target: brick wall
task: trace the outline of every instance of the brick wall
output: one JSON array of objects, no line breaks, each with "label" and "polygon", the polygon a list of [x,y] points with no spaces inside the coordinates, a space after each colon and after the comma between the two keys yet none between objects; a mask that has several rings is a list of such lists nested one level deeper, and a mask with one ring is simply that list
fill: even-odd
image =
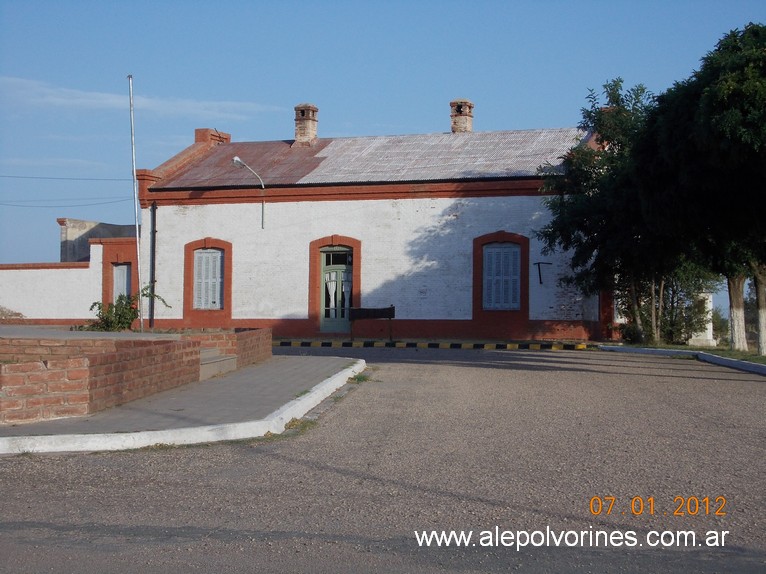
[{"label": "brick wall", "polygon": [[0,365],[0,422],[5,423],[29,422],[42,419],[55,418],[88,414],[90,401],[88,389],[89,360],[85,357],[71,359],[65,358]]},{"label": "brick wall", "polygon": [[[116,350],[81,357],[41,360],[0,365],[0,423],[15,423],[88,414],[178,386],[199,380],[199,343],[192,341],[113,341]],[[102,351],[106,346],[96,346]]]},{"label": "brick wall", "polygon": [[199,380],[199,368],[200,362],[199,343],[192,341],[119,341],[117,345],[118,349],[113,353],[105,353],[89,357],[89,386],[90,412],[94,412],[125,403],[165,390]]},{"label": "brick wall", "polygon": [[272,333],[271,329],[258,329],[254,330],[239,331],[235,333],[236,341],[237,368],[241,368],[259,362],[269,359],[272,355]]},{"label": "brick wall", "polygon": [[0,365],[0,424],[9,424],[89,414],[188,383],[198,381],[200,372],[200,348],[217,348],[221,354],[237,356],[237,368],[269,359],[272,353],[271,329],[237,331],[217,331],[181,334],[180,340],[64,339],[0,339],[0,361],[10,362]]},{"label": "brick wall", "polygon": [[248,329],[238,330],[214,329],[203,329],[198,331],[187,331],[180,333],[184,339],[199,342],[202,349],[215,349],[222,355],[237,356],[237,369],[269,359],[272,355],[272,329]]},{"label": "brick wall", "polygon": [[61,358],[67,358],[116,351],[115,339],[0,339],[0,361],[11,362],[43,361]]},{"label": "brick wall", "polygon": [[235,334],[232,330],[216,329],[204,330],[184,332],[182,337],[185,339],[199,342],[202,349],[215,349],[222,355],[237,355],[237,346]]}]

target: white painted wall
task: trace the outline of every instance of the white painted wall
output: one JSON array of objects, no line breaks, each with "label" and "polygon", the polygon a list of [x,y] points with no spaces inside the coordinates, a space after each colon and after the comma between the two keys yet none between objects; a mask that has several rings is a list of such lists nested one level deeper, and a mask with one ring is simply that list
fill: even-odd
[{"label": "white painted wall", "polygon": [[[210,236],[233,243],[233,318],[308,318],[309,243],[316,239],[334,234],[354,237],[362,242],[362,305],[369,307],[397,306],[397,318],[418,319],[471,319],[473,238],[501,230],[530,237],[530,320],[598,320],[598,306],[596,298],[587,299],[573,289],[560,287],[557,280],[567,269],[567,258],[561,254],[542,256],[541,243],[534,238],[534,231],[546,223],[550,215],[539,197],[506,197],[494,198],[377,200],[277,203],[265,205],[265,229],[261,229],[261,204],[250,204],[159,207],[157,222],[156,290],[172,307],[156,306],[157,319],[181,318],[183,309],[183,278],[184,244]],[[144,276],[148,278],[149,242],[142,241]],[[539,281],[536,265],[540,261],[553,263],[542,267],[543,285]],[[146,209],[142,219],[147,230],[151,215]]]},{"label": "white painted wall", "polygon": [[55,268],[49,269],[0,269],[0,306],[22,314],[29,319],[70,319],[95,318],[95,313],[89,309],[92,303],[101,299],[103,249],[101,245],[91,245],[91,258],[89,267],[68,269]]}]

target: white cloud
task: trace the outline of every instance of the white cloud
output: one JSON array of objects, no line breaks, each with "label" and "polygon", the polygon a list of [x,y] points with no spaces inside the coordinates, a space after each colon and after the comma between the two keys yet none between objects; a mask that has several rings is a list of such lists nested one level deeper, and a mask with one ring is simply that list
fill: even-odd
[{"label": "white cloud", "polygon": [[73,158],[49,157],[16,158],[11,157],[0,158],[0,166],[5,167],[38,170],[48,168],[67,169],[79,170],[86,174],[88,170],[101,169],[109,166],[101,162],[97,162],[88,160]]},{"label": "white cloud", "polygon": [[[128,95],[102,92],[92,92],[55,86],[39,81],[14,77],[0,76],[0,105],[18,109],[23,108],[55,108],[116,110],[123,111],[129,106]],[[159,98],[134,94],[134,107],[137,113],[149,112],[162,116],[176,116],[218,120],[220,119],[245,120],[264,112],[283,111],[282,108],[249,102],[225,101],[210,101],[176,98]]]}]

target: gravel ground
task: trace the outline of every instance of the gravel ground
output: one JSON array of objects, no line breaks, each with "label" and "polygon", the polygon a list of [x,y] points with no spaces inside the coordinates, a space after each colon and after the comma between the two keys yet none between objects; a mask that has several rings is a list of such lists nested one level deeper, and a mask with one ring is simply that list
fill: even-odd
[{"label": "gravel ground", "polygon": [[[766,378],[689,360],[595,352],[462,351],[382,349],[296,349],[284,353],[330,353],[364,357],[370,365],[368,381],[346,387],[347,394],[327,400],[313,428],[286,438],[182,448],[160,448],[114,453],[0,457],[0,572],[425,572],[763,572],[766,567],[766,473]],[[480,532],[500,530],[585,531],[585,543],[593,532],[636,532],[636,547],[527,547],[481,546]],[[694,530],[700,543],[708,531],[728,531],[724,547],[648,548],[644,537],[651,531]],[[473,530],[475,547],[418,547],[415,530]],[[709,512],[673,517],[677,497],[709,498]],[[611,514],[592,515],[588,505],[593,497],[616,497]],[[631,498],[640,496],[646,506],[640,517],[631,514]],[[654,515],[648,514],[649,496],[654,500]]]}]

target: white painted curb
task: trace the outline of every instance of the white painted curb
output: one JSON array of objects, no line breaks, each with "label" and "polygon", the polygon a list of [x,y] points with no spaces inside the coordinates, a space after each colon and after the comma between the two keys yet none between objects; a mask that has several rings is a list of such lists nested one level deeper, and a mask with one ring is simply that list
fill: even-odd
[{"label": "white painted curb", "polygon": [[81,434],[38,436],[0,437],[0,454],[112,451],[134,449],[157,445],[185,445],[254,438],[262,436],[268,432],[279,434],[283,432],[287,423],[294,418],[299,419],[347,382],[350,378],[366,369],[366,361],[359,359],[351,366],[316,385],[306,394],[292,400],[263,419],[256,421],[156,431],[143,431],[119,433]]},{"label": "white painted curb", "polygon": [[705,352],[698,352],[697,357],[700,360],[714,364],[729,367],[766,376],[766,365],[733,359],[710,354]]},{"label": "white painted curb", "polygon": [[611,345],[599,345],[598,349],[606,351],[641,354],[672,356],[686,355],[693,356],[699,360],[709,363],[766,376],[766,365],[740,360],[723,357],[700,351],[688,350],[658,349],[644,348],[626,347]]}]

